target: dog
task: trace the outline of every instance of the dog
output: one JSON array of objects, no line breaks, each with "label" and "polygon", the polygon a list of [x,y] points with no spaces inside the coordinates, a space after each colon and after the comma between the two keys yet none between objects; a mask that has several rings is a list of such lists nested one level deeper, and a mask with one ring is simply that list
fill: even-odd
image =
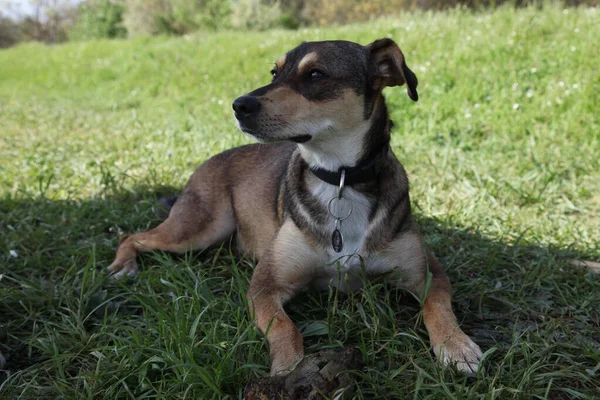
[{"label": "dog", "polygon": [[282,375],[290,372],[304,358],[303,338],[282,307],[301,291],[326,289],[332,285],[345,292],[359,289],[365,279],[380,277],[422,298],[422,315],[434,353],[441,362],[469,373],[476,372],[482,355],[480,348],[460,328],[451,306],[451,286],[438,261],[424,245],[411,214],[407,173],[389,147],[391,124],[383,92],[383,88],[405,85],[409,98],[418,101],[417,78],[407,65],[403,53],[393,40],[384,38],[365,46],[347,41],[304,42],[278,59],[272,71],[272,82],[234,100],[233,107],[239,129],[260,143],[231,149],[213,157],[197,168],[174,204],[167,219],[154,230],[122,237],[114,262],[108,268],[115,278],[137,275],[136,254],[157,249],[176,253],[205,248],[227,240],[234,235],[242,251],[258,258],[247,294],[248,304],[256,325],[267,338],[271,362],[271,375]]}]

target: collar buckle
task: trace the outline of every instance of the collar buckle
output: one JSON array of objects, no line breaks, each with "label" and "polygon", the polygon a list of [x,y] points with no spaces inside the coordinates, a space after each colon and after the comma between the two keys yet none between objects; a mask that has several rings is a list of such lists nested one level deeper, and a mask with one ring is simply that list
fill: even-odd
[{"label": "collar buckle", "polygon": [[338,199],[341,199],[343,196],[343,191],[345,187],[345,182],[346,170],[341,168],[339,185],[338,194]]}]

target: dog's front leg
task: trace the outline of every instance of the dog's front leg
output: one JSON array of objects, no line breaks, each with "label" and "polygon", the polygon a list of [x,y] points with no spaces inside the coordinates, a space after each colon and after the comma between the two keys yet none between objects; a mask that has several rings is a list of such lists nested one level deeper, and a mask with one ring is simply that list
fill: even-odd
[{"label": "dog's front leg", "polygon": [[[460,328],[451,305],[451,285],[442,268],[436,258],[428,252],[427,256],[428,266],[431,273],[431,279],[428,291],[423,306],[423,315],[424,323],[429,334],[433,350],[437,358],[445,364],[454,364],[460,371],[477,373],[479,360],[482,356],[481,350]],[[425,286],[423,280],[421,287]]]},{"label": "dog's front leg", "polygon": [[[303,358],[303,339],[299,331],[283,309],[283,304],[293,296],[294,290],[278,287],[258,288],[264,285],[256,283],[266,277],[259,269],[270,268],[259,262],[249,293],[249,305],[251,313],[254,317],[256,325],[262,333],[266,335],[270,350],[271,366],[271,375],[283,374],[291,371]],[[256,280],[256,273],[262,276]]]},{"label": "dog's front leg", "polygon": [[278,375],[290,372],[304,358],[303,339],[299,331],[283,309],[283,305],[307,285],[317,262],[316,254],[293,222],[289,221],[282,226],[272,244],[263,255],[254,271],[247,296],[250,310],[256,325],[262,333],[266,335],[270,350],[271,364],[271,375]]}]

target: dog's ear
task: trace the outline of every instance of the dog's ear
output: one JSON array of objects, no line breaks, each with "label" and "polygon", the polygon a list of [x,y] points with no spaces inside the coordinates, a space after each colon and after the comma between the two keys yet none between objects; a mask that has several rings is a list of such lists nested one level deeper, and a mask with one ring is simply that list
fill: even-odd
[{"label": "dog's ear", "polygon": [[376,41],[366,46],[368,51],[370,60],[373,70],[373,80],[375,88],[379,90],[387,86],[400,86],[406,83],[408,96],[414,101],[418,100],[417,86],[418,82],[416,75],[407,67],[404,56],[397,44],[392,39],[384,38]]}]

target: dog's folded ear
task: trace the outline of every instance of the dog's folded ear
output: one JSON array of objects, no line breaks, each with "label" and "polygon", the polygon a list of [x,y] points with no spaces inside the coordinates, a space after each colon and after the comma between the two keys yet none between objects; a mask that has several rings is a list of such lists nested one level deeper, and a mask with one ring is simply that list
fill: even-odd
[{"label": "dog's folded ear", "polygon": [[366,46],[368,51],[371,64],[374,88],[380,90],[387,86],[400,86],[406,83],[408,96],[414,101],[418,100],[417,86],[418,82],[416,75],[407,67],[404,56],[397,44],[392,39],[384,38],[376,41]]}]

